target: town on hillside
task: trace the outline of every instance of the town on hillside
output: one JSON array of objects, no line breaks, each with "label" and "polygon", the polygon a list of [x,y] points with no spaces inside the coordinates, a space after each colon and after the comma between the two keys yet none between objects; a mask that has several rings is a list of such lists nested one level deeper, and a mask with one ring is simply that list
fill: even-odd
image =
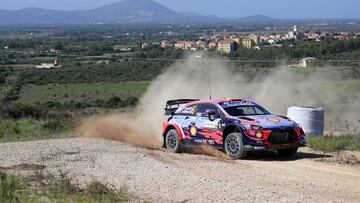
[{"label": "town on hillside", "polygon": [[335,39],[344,40],[359,37],[360,33],[354,33],[342,32],[338,33],[334,32],[307,31],[305,32],[300,29],[296,25],[289,31],[284,33],[258,34],[253,33],[245,35],[237,34],[225,33],[227,32],[216,33],[211,36],[202,36],[197,40],[189,41],[191,40],[163,40],[160,42],[155,42],[151,44],[144,42],[141,47],[143,49],[149,48],[152,44],[153,47],[157,45],[163,48],[170,48],[174,47],[178,49],[185,50],[197,51],[202,50],[206,51],[209,50],[214,50],[223,53],[228,54],[234,52],[239,48],[255,49],[259,49],[267,47],[281,47],[283,43],[288,41],[295,40],[312,41],[319,42],[323,39],[327,37],[331,37]]}]

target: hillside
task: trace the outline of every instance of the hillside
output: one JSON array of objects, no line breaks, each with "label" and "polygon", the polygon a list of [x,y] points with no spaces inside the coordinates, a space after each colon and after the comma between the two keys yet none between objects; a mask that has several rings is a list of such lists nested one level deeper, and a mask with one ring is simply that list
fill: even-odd
[{"label": "hillside", "polygon": [[120,2],[100,7],[86,12],[85,17],[90,19],[90,21],[95,21],[111,23],[122,22],[126,21],[126,22],[157,21],[161,21],[164,19],[171,19],[180,18],[181,15],[171,10],[152,0],[125,0]]},{"label": "hillside", "polygon": [[194,23],[199,22],[211,23],[222,21],[236,21],[245,22],[249,21],[254,22],[263,22],[273,20],[271,17],[257,15],[236,19],[224,19],[213,16],[205,16],[194,13],[179,13],[168,8],[152,0],[124,0],[111,4],[89,10],[78,10],[66,11],[37,8],[27,8],[16,10],[0,10],[0,24],[77,24],[116,23],[137,23],[141,22],[162,23],[179,23],[190,22]]}]

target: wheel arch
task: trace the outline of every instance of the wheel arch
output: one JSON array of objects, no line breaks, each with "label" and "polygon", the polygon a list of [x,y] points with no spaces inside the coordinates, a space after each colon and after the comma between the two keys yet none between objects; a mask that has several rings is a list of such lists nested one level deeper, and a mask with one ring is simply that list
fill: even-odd
[{"label": "wheel arch", "polygon": [[165,143],[166,135],[168,132],[168,131],[172,130],[176,130],[179,136],[179,140],[182,140],[184,135],[183,134],[180,127],[176,124],[169,124],[164,128],[163,133],[163,147],[165,147]]},{"label": "wheel arch", "polygon": [[225,140],[228,135],[232,133],[237,132],[241,133],[242,131],[240,127],[235,125],[230,125],[226,127],[223,132],[223,140]]}]

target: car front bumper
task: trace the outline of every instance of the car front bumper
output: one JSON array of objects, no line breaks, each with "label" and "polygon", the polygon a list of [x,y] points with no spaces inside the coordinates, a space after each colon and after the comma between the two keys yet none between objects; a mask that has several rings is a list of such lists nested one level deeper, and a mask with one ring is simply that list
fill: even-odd
[{"label": "car front bumper", "polygon": [[298,143],[293,144],[289,144],[273,145],[244,145],[244,150],[247,151],[255,151],[268,150],[285,149],[296,148],[300,147],[304,147],[306,146],[306,142],[305,138],[301,138]]}]

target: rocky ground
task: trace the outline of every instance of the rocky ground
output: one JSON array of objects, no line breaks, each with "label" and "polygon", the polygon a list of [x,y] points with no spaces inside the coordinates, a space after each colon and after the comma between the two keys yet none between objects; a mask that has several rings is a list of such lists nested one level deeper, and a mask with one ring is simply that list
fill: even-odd
[{"label": "rocky ground", "polygon": [[281,159],[271,152],[250,154],[246,160],[239,160],[233,161],[209,156],[184,153],[180,154],[173,154],[160,150],[151,150],[133,147],[119,142],[97,139],[79,139],[63,139],[0,144],[0,169],[12,171],[28,175],[40,170],[55,174],[61,171],[69,174],[78,184],[85,184],[93,180],[97,180],[116,187],[127,186],[134,197],[133,201],[176,202],[297,202],[360,202],[360,169],[358,163],[357,155],[351,155],[350,161],[343,157],[349,155],[326,154],[303,149],[292,159]]}]

